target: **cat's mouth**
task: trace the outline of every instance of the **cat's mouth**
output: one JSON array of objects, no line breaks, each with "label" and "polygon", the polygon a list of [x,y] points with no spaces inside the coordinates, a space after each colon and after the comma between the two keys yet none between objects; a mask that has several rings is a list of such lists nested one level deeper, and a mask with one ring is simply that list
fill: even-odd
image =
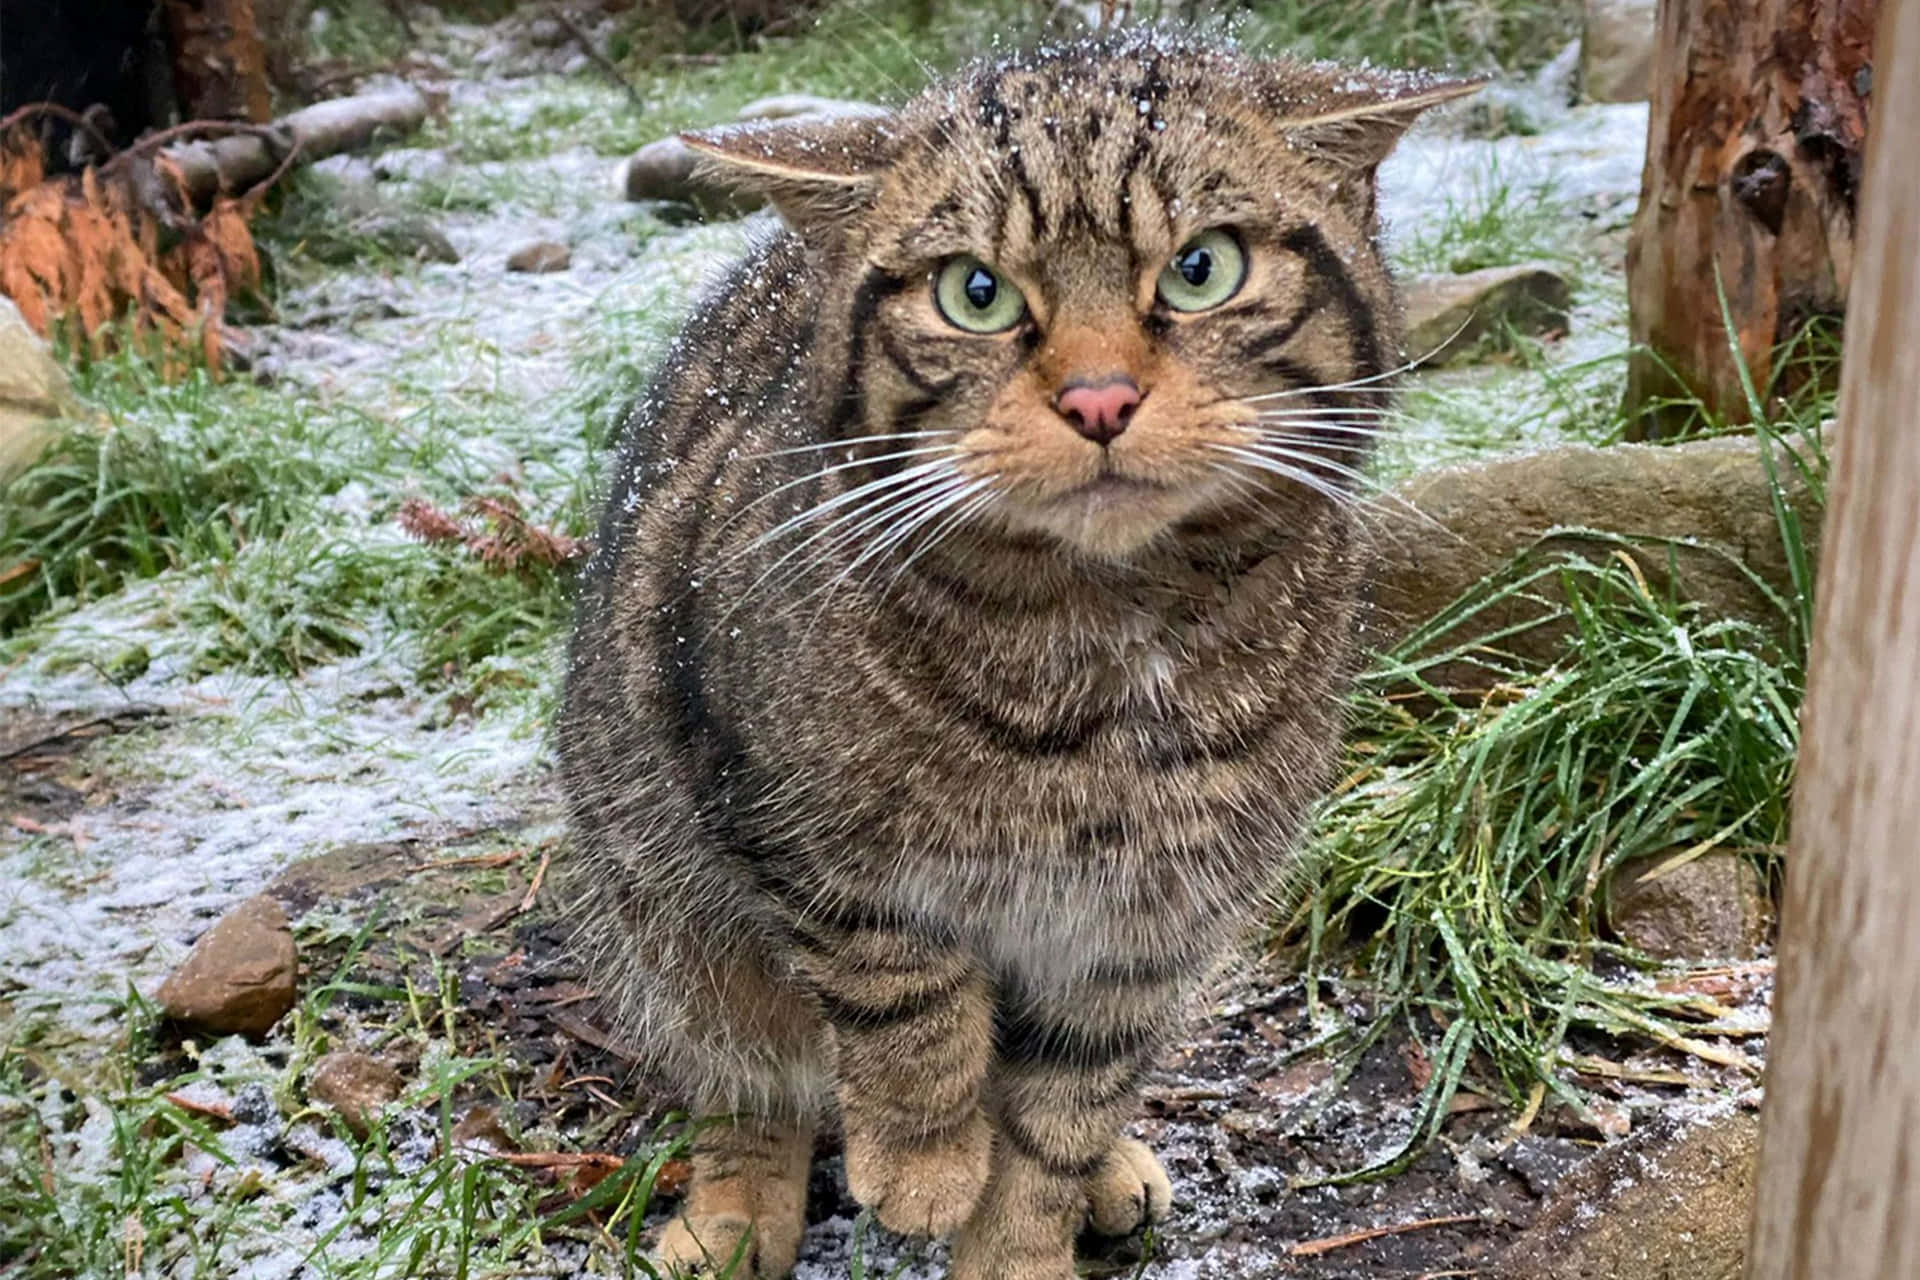
[{"label": "cat's mouth", "polygon": [[1059,494],[1052,500],[1056,503],[1085,504],[1089,502],[1102,503],[1123,500],[1129,497],[1165,491],[1169,486],[1155,480],[1119,469],[1109,455],[1102,459],[1097,472],[1091,477]]}]

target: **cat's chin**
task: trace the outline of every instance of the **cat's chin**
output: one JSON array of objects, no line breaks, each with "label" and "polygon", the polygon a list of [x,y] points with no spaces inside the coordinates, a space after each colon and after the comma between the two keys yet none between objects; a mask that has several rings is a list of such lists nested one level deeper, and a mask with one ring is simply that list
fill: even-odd
[{"label": "cat's chin", "polygon": [[1009,528],[1018,532],[1041,532],[1089,557],[1109,561],[1131,560],[1160,539],[1192,512],[1200,497],[1171,487],[1112,476],[1106,476],[1041,503],[1005,507],[1000,514]]}]

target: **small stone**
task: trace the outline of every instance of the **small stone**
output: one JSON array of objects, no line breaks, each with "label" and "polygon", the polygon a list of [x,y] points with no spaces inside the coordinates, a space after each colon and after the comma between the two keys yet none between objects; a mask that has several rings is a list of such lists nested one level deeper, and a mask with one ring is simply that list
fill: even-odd
[{"label": "small stone", "polygon": [[1658,40],[1657,0],[1586,0],[1582,39],[1580,76],[1583,95],[1591,101],[1613,103],[1646,101],[1650,95]]},{"label": "small stone", "polygon": [[1771,912],[1769,898],[1759,872],[1748,859],[1732,853],[1711,850],[1649,881],[1641,878],[1658,867],[1668,855],[1652,855],[1623,864],[1610,878],[1607,897],[1608,925],[1622,941],[1657,958],[1676,960],[1744,960],[1752,958],[1766,939]]},{"label": "small stone", "polygon": [[222,1034],[262,1035],[293,1006],[296,994],[297,956],[290,925],[280,905],[271,896],[259,895],[232,909],[199,938],[182,964],[167,979],[158,992],[158,1003],[170,1018],[200,1029]]},{"label": "small stone", "polygon": [[326,1055],[317,1062],[309,1078],[308,1095],[312,1100],[331,1106],[356,1136],[365,1137],[378,1117],[382,1107],[398,1099],[404,1087],[403,1078],[394,1068],[370,1056],[356,1052],[338,1051]]},{"label": "small stone", "polygon": [[1455,274],[1420,275],[1407,282],[1404,289],[1411,354],[1430,365],[1445,364],[1476,351],[1484,339],[1502,339],[1509,330],[1524,335],[1543,336],[1567,331],[1571,301],[1569,283],[1555,268],[1541,263],[1526,263]]},{"label": "small stone", "polygon": [[506,268],[509,272],[530,273],[553,273],[566,270],[571,264],[571,249],[566,244],[550,241],[536,241],[522,245],[511,252],[506,259]]},{"label": "small stone", "polygon": [[463,1147],[475,1147],[496,1153],[517,1151],[517,1145],[506,1131],[495,1108],[481,1104],[467,1112],[455,1126],[453,1136],[455,1143]]}]

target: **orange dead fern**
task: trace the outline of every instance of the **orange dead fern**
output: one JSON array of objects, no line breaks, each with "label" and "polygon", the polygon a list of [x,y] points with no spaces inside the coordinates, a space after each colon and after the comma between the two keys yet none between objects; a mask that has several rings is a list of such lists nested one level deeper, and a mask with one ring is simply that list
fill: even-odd
[{"label": "orange dead fern", "polygon": [[96,356],[115,342],[115,322],[125,319],[133,344],[153,344],[167,373],[179,374],[195,357],[217,370],[224,348],[223,312],[230,297],[259,287],[261,265],[247,224],[266,190],[286,171],[296,148],[290,147],[271,176],[238,196],[216,196],[206,214],[199,214],[180,170],[160,148],[184,136],[234,132],[271,132],[249,125],[202,121],[150,136],[80,174],[45,176],[41,139],[32,124],[36,116],[55,115],[86,123],[51,104],[33,104],[0,120],[0,291],[13,299],[27,323],[44,336],[65,325]]},{"label": "orange dead fern", "polygon": [[586,555],[586,541],[530,522],[519,502],[511,496],[473,496],[463,502],[464,520],[443,510],[423,498],[406,499],[394,516],[397,524],[412,537],[426,543],[461,547],[494,574],[508,574],[557,569]]}]

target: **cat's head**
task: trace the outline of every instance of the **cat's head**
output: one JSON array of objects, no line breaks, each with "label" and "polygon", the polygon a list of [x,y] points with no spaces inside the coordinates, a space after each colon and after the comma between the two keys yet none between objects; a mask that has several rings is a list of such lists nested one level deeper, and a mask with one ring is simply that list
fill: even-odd
[{"label": "cat's head", "polygon": [[1166,33],[1141,31],[984,64],[924,92],[894,115],[776,123],[687,136],[730,178],[762,189],[806,241],[830,281],[820,332],[833,337],[837,437],[866,441],[889,458],[906,510],[935,528],[945,516],[1051,535],[1092,556],[1123,560],[1177,528],[1238,507],[1339,500],[1348,492],[1381,408],[1384,381],[1401,357],[1400,315],[1376,239],[1375,170],[1407,125],[1424,109],[1473,90],[1470,83],[1255,58]]}]

